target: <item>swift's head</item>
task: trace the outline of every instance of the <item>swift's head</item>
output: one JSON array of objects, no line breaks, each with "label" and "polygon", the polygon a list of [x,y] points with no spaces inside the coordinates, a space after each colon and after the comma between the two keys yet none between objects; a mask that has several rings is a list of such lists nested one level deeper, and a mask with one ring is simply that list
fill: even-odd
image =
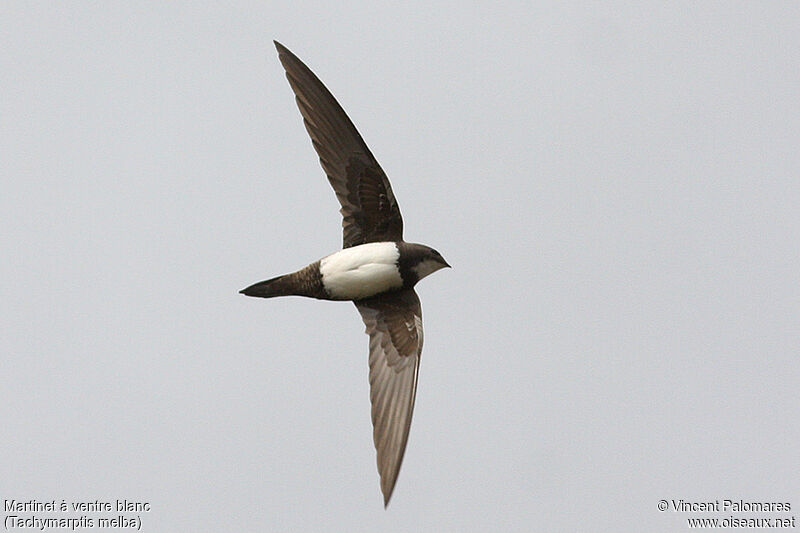
[{"label": "swift's head", "polygon": [[421,244],[407,243],[400,244],[400,254],[399,263],[401,274],[405,280],[407,280],[414,284],[423,278],[443,268],[450,268],[450,266],[445,260],[439,252],[427,246]]}]

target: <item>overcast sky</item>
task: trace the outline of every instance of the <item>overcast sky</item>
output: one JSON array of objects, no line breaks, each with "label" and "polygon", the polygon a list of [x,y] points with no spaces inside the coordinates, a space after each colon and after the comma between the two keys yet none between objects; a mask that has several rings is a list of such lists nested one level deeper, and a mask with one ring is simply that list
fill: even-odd
[{"label": "overcast sky", "polygon": [[[777,519],[800,514],[800,283],[800,4],[793,2],[483,3],[290,3],[6,2],[0,18],[0,229],[0,336],[3,451],[0,455],[0,499],[151,502],[141,531],[685,531],[687,518],[733,514],[658,512],[659,499],[789,501],[793,512],[759,514]],[[388,511],[382,505],[370,425],[367,335],[354,305],[293,298],[266,300],[243,297],[237,291],[254,282],[298,269],[341,247],[339,207],[318,163],[271,41],[277,38],[308,64],[338,98],[390,178],[405,219],[405,240],[433,245],[454,266],[419,283],[426,335],[414,421],[402,470]]]}]

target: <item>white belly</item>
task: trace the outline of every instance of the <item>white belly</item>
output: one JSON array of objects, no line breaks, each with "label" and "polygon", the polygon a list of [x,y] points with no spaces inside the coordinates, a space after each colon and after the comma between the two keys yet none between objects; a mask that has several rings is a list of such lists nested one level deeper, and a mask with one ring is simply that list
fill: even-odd
[{"label": "white belly", "polygon": [[391,242],[380,242],[360,245],[344,249],[320,260],[320,270],[323,285],[332,298],[345,300],[366,298],[388,290],[397,289],[402,286],[402,280],[397,265],[399,252],[395,244]]}]

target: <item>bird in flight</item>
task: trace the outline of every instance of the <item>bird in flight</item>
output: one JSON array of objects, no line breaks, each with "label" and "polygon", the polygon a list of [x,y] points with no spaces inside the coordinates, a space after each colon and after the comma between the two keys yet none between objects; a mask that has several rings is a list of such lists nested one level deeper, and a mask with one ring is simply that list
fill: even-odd
[{"label": "bird in flight", "polygon": [[373,436],[385,507],[391,497],[404,455],[412,419],[423,340],[421,305],[414,288],[418,281],[438,270],[450,266],[437,251],[425,245],[404,242],[401,213],[387,177],[349,118],[333,96],[309,68],[284,46],[274,41],[277,51],[313,145],[341,206],[344,248],[295,272],[256,283],[239,292],[248,296],[267,298],[293,295],[328,300],[353,301],[365,324],[369,340],[369,375]]}]

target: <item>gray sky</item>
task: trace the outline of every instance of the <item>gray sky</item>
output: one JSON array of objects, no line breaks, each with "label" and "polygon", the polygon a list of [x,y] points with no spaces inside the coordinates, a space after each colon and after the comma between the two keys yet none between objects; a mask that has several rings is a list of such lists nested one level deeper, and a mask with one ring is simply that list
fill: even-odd
[{"label": "gray sky", "polygon": [[[758,516],[800,516],[800,286],[797,281],[800,258],[800,4],[771,2],[504,4],[467,7],[457,2],[306,4],[301,9],[284,2],[200,3],[6,3],[0,24],[0,171],[4,188],[0,200],[0,331],[3,451],[0,455],[0,499],[149,501],[142,531],[380,530],[385,531],[684,531],[687,517],[731,516],[657,511],[659,499],[790,501],[793,511]],[[389,176],[404,215],[406,239],[436,247],[453,266],[420,283],[426,333],[415,416],[405,460],[390,507],[383,511],[371,435],[364,327],[353,305],[300,299],[251,300],[236,292],[253,282],[297,269],[341,247],[339,207],[316,159],[271,40],[279,39],[310,66],[339,99]]]}]

